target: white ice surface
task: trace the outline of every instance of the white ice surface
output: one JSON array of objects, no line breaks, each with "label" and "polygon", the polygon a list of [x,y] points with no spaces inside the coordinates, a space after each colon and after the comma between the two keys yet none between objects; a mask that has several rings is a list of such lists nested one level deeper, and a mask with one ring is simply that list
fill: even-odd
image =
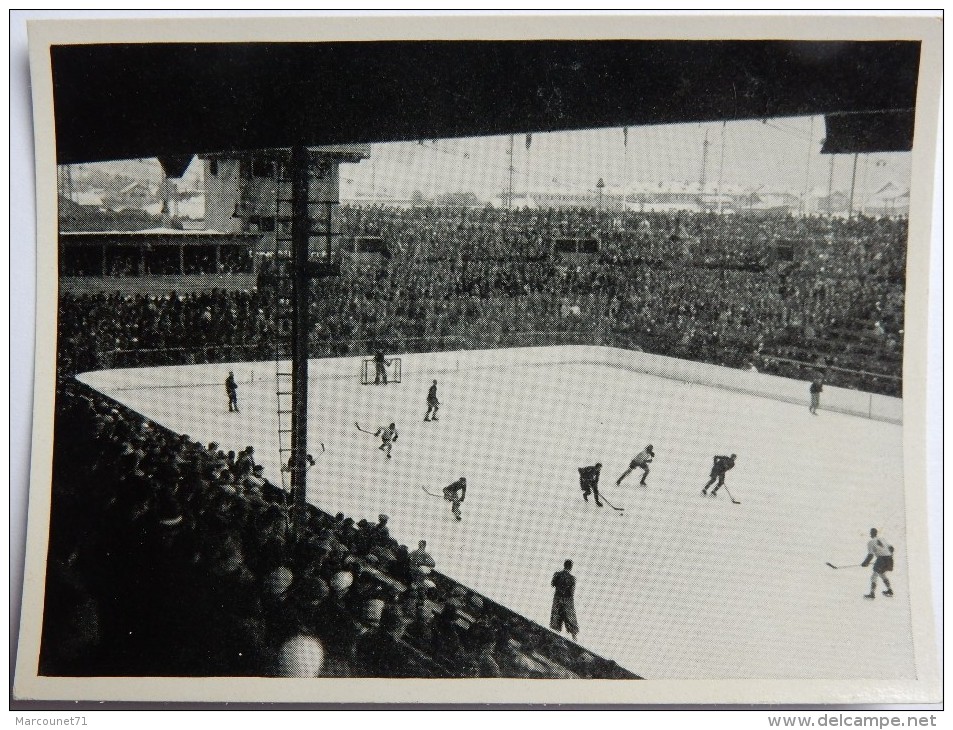
[{"label": "white ice surface", "polygon": [[[309,386],[309,450],[319,461],[309,473],[308,499],[328,511],[376,521],[378,513],[389,514],[392,535],[413,548],[424,537],[441,571],[544,625],[548,624],[552,575],[567,557],[574,560],[580,643],[647,678],[709,678],[913,679],[915,675],[905,564],[905,532],[901,426],[825,412],[815,417],[804,407],[592,364],[528,365],[439,373],[405,371],[401,385],[361,386],[358,377],[325,379],[317,362]],[[274,380],[240,385],[241,414],[228,414],[224,385],[103,390],[121,402],[178,432],[236,450],[252,443],[269,479],[279,484]],[[893,598],[862,599],[869,588],[869,568],[831,569],[824,564],[860,564],[872,525],[897,548]],[[726,484],[740,504],[699,496],[715,454],[739,454]],[[602,489],[622,513],[581,500],[577,467],[603,462]],[[423,493],[421,484],[436,492],[462,475],[469,481],[462,522],[453,521],[448,503]],[[617,488],[615,479],[648,442],[657,452],[646,489],[638,485],[638,470]],[[355,420],[370,431],[394,420],[400,434],[390,461],[377,448],[379,441],[356,430]],[[424,424],[425,397],[432,378],[439,379],[440,422]]]}]

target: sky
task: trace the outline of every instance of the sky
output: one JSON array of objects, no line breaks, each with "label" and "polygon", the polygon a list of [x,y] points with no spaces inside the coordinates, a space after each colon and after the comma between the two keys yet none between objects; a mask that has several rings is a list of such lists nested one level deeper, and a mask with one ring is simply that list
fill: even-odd
[{"label": "sky", "polygon": [[[628,128],[628,145],[620,128],[532,134],[531,146],[527,150],[525,134],[516,135],[513,146],[514,194],[536,190],[586,193],[592,191],[600,178],[608,188],[678,182],[700,182],[706,136],[709,144],[705,167],[707,186],[722,185],[802,192],[807,188],[828,190],[831,155],[820,155],[824,134],[823,117],[722,123],[670,125]],[[382,195],[406,196],[418,189],[428,197],[445,192],[473,190],[482,199],[491,199],[507,188],[509,175],[509,136],[374,145],[370,159],[341,167],[342,189]],[[910,153],[883,153],[858,156],[856,188],[858,199],[864,189],[872,193],[889,181],[904,189],[909,186]],[[834,190],[850,191],[853,156],[838,155],[834,162]]]},{"label": "sky", "polygon": [[[626,139],[621,128],[534,133],[528,149],[525,133],[513,136],[513,195],[531,191],[591,194],[600,178],[609,189],[675,183],[699,183],[704,159],[706,187],[739,187],[745,190],[784,191],[801,194],[807,189],[826,195],[833,157],[833,190],[850,192],[854,156],[820,154],[825,131],[822,116],[747,121],[681,124],[629,128]],[[341,165],[341,198],[409,198],[418,190],[428,199],[444,193],[473,191],[481,200],[498,202],[509,184],[510,136],[484,137],[373,144],[370,158],[359,163]],[[858,202],[890,182],[904,190],[910,185],[910,153],[879,153],[858,156],[855,194]],[[155,159],[102,163],[109,169],[158,181],[160,173]],[[201,165],[194,160],[179,187],[201,188]]]}]

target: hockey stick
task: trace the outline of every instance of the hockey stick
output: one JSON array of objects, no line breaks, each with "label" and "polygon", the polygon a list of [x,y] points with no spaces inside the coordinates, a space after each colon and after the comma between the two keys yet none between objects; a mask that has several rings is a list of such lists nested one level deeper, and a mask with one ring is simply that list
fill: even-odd
[{"label": "hockey stick", "polygon": [[855,568],[858,567],[867,567],[861,564],[856,564],[836,566],[829,562],[827,562],[826,565],[833,569]]},{"label": "hockey stick", "polygon": [[376,436],[376,433],[368,431],[360,427],[360,425],[356,422],[355,421],[355,425],[359,431],[360,431],[367,434]]},{"label": "hockey stick", "polygon": [[443,499],[443,495],[436,494],[429,491],[425,486],[421,485],[422,490],[427,494],[431,496],[436,497]]},{"label": "hockey stick", "polygon": [[735,500],[728,489],[726,485],[722,485],[722,489],[723,487],[734,505],[735,504],[741,504],[741,502],[737,500]]},{"label": "hockey stick", "polygon": [[616,507],[609,502],[605,497],[604,495],[600,494],[599,496],[605,504],[609,506],[613,509],[620,512],[624,511],[624,508]]}]

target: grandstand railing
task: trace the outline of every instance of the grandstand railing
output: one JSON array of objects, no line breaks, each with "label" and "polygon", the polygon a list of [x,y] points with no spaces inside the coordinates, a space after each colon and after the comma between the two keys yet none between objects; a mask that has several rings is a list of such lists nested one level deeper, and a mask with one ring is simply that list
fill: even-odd
[{"label": "grandstand railing", "polygon": [[[870,372],[865,370],[857,370],[838,366],[813,363],[782,357],[762,354],[758,357],[766,366],[764,370],[776,374],[780,374],[805,380],[810,380],[816,373],[831,374],[841,374],[860,384],[868,384],[872,381],[878,383],[880,387],[876,389],[878,393],[900,397],[902,393],[902,377],[881,373]],[[843,387],[852,387],[841,383],[837,383]]]},{"label": "grandstand railing", "polygon": [[636,336],[609,332],[601,335],[599,344],[745,370],[754,370],[811,382],[818,373],[823,373],[827,384],[854,390],[868,391],[874,394],[902,397],[902,377],[888,374],[800,360],[753,351],[747,341],[732,342],[723,338],[716,344],[707,344],[693,340],[683,341],[679,335],[668,336],[653,334],[643,334]]},{"label": "grandstand railing", "polygon": [[[513,332],[488,333],[481,335],[453,335],[426,337],[403,337],[389,340],[385,338],[365,338],[311,342],[309,350],[311,358],[324,358],[371,354],[379,347],[393,355],[460,350],[578,344],[594,344],[593,334],[589,332],[549,331],[523,331]],[[129,367],[150,367],[160,365],[222,363],[245,359],[266,360],[271,354],[268,344],[251,344],[156,348],[114,349],[101,352],[99,356],[103,369]]]}]

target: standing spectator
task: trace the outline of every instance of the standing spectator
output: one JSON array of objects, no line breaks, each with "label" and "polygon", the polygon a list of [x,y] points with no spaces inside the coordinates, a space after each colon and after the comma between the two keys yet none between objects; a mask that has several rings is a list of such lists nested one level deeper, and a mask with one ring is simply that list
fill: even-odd
[{"label": "standing spectator", "polygon": [[554,574],[551,584],[555,589],[552,606],[550,626],[554,631],[561,632],[564,624],[575,642],[579,631],[574,604],[575,577],[571,573],[573,566],[572,560],[567,559],[564,563],[564,569]]},{"label": "standing spectator", "polygon": [[365,633],[358,639],[355,652],[358,666],[365,677],[400,677],[413,676],[408,670],[408,651],[400,641],[403,630],[403,621],[400,613],[393,604],[383,607],[377,627]]},{"label": "standing spectator", "polygon": [[414,573],[418,575],[430,573],[435,567],[435,562],[432,556],[427,552],[426,548],[427,544],[425,540],[419,540],[418,544],[418,548],[409,555],[409,562]]},{"label": "standing spectator", "polygon": [[440,613],[436,617],[432,625],[431,648],[438,658],[451,667],[454,674],[459,673],[465,663],[465,649],[461,637],[461,629],[458,623],[458,610],[452,603],[445,603]]},{"label": "standing spectator", "polygon": [[230,371],[225,383],[229,405],[229,412],[239,412],[237,396],[237,386],[233,372]]},{"label": "standing spectator", "polygon": [[380,514],[378,518],[378,523],[368,528],[367,535],[371,547],[378,546],[386,546],[390,543],[391,539],[388,526],[389,517],[385,514]]},{"label": "standing spectator", "polygon": [[254,460],[254,450],[252,446],[247,446],[246,449],[239,453],[235,463],[234,474],[236,480],[241,480],[252,474],[256,464]]}]

